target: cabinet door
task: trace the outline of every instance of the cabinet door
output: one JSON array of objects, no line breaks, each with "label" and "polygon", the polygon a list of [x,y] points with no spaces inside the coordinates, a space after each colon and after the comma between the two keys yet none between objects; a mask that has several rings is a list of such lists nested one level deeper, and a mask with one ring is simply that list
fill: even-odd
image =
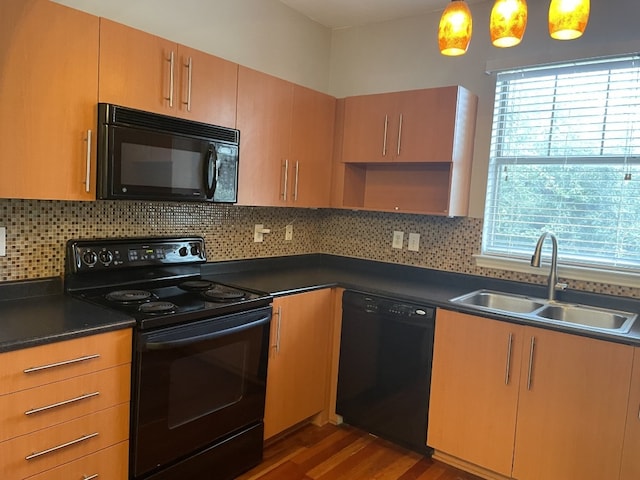
[{"label": "cabinet door", "polygon": [[622,459],[622,464],[620,480],[636,480],[640,478],[640,372],[640,348],[635,348],[633,370],[628,409],[626,429]]},{"label": "cabinet door", "polygon": [[[109,20],[100,18],[100,62],[99,101],[120,105],[161,114],[176,115],[179,98],[177,90],[177,75],[180,63],[177,54],[177,45],[173,42]],[[173,75],[171,60],[173,53]]]},{"label": "cabinet door", "polygon": [[295,86],[293,97],[293,115],[290,153],[291,205],[305,207],[328,207],[330,203],[331,187],[331,173],[336,100],[331,96],[299,86]]},{"label": "cabinet door", "polygon": [[264,423],[266,439],[289,428],[324,410],[327,396],[327,376],[330,363],[329,347],[332,311],[332,292],[329,288],[310,292],[277,298],[274,302],[274,320],[272,324],[272,345],[269,362]]},{"label": "cabinet door", "polygon": [[176,87],[178,116],[205,123],[235,128],[236,122],[236,102],[238,65],[225,60],[185,46],[178,45],[178,59],[179,63],[175,66],[177,78],[180,80]]},{"label": "cabinet door", "polygon": [[515,432],[522,343],[522,326],[439,309],[436,316],[436,324],[427,444],[438,451],[510,477]]},{"label": "cabinet door", "polygon": [[346,163],[364,163],[392,161],[398,133],[399,117],[396,111],[396,94],[379,94],[349,97],[345,99],[344,122],[344,131],[342,161]]},{"label": "cabinet door", "polygon": [[632,347],[583,337],[527,327],[525,333],[523,360],[522,364],[517,428],[514,459],[513,477],[520,480],[559,479],[602,480],[619,478],[633,351]]},{"label": "cabinet door", "polygon": [[[98,18],[46,0],[4,0],[0,17],[0,96],[2,103],[0,110],[0,198],[17,198],[87,200],[95,198],[95,182],[89,173],[95,172],[95,138],[98,62],[99,27]],[[87,142],[89,129],[93,132],[91,148],[88,153]]]},{"label": "cabinet door", "polygon": [[291,131],[293,84],[260,72],[240,66],[238,76],[237,127],[240,131],[240,151],[238,203],[243,205],[280,206],[285,204],[290,198],[289,166],[292,161],[289,157],[289,147]]}]

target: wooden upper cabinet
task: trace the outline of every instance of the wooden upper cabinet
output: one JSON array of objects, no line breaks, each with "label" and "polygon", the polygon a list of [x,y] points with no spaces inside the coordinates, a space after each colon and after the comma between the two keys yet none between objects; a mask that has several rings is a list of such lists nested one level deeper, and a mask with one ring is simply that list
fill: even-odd
[{"label": "wooden upper cabinet", "polygon": [[600,480],[619,478],[633,355],[633,347],[530,327],[526,327],[521,377],[513,472],[513,477],[519,480],[560,479]]},{"label": "wooden upper cabinet", "polygon": [[0,110],[0,198],[85,200],[95,199],[95,135],[98,71],[99,25],[97,17],[45,0],[3,0],[0,16],[0,96],[2,103]]},{"label": "wooden upper cabinet", "polygon": [[239,67],[238,83],[237,126],[240,131],[239,204],[248,205],[272,206],[329,207],[335,109],[335,98],[251,69]]},{"label": "wooden upper cabinet", "polygon": [[291,172],[289,176],[291,180],[290,187],[291,192],[290,201],[291,206],[306,207],[328,207],[330,203],[332,162],[336,99],[331,96],[303,87],[295,85],[293,92],[293,106],[290,154],[291,161],[290,166]]},{"label": "wooden upper cabinet", "polygon": [[439,451],[509,477],[511,472],[516,423],[523,331],[521,326],[450,311],[437,309],[427,444]]},{"label": "wooden upper cabinet", "polygon": [[634,359],[630,393],[628,405],[628,410],[624,445],[622,453],[622,464],[620,480],[636,480],[640,479],[640,377],[640,347],[634,349]]},{"label": "wooden upper cabinet", "polygon": [[99,101],[162,114],[181,117],[206,123],[230,127],[235,127],[235,109],[238,65],[208,54],[109,20],[100,18],[100,70]]},{"label": "wooden upper cabinet", "polygon": [[290,195],[288,179],[289,153],[293,96],[293,84],[263,73],[240,66],[238,77],[237,127],[240,131],[240,150],[238,203],[243,205],[282,206]]},{"label": "wooden upper cabinet", "polygon": [[348,163],[401,162],[452,162],[462,160],[468,152],[473,142],[477,104],[477,97],[460,86],[446,87],[351,97],[345,98],[344,127],[344,137],[342,161]]}]

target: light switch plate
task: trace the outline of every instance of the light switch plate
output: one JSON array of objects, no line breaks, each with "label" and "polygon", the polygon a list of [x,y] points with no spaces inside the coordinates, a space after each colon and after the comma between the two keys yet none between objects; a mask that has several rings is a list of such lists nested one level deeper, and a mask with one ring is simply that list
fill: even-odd
[{"label": "light switch plate", "polygon": [[417,252],[418,250],[419,252],[419,243],[420,235],[417,233],[409,233],[408,242],[408,250]]},{"label": "light switch plate", "polygon": [[403,246],[404,232],[400,231],[394,231],[393,233],[392,248],[397,249],[402,249]]},{"label": "light switch plate", "polygon": [[292,224],[288,224],[285,228],[285,241],[291,241],[293,238],[293,226]]},{"label": "light switch plate", "polygon": [[264,240],[264,236],[263,232],[264,226],[263,224],[255,224],[254,229],[254,242],[263,242]]},{"label": "light switch plate", "polygon": [[0,227],[0,256],[6,256],[6,227]]}]

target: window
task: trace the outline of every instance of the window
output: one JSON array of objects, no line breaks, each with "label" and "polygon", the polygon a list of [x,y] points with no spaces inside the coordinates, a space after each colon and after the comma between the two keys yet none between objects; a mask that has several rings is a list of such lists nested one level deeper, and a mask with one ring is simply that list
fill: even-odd
[{"label": "window", "polygon": [[544,230],[554,232],[559,240],[559,257],[564,264],[619,270],[640,270],[640,57],[628,57],[524,69],[499,73],[497,77],[482,251],[483,255],[530,259],[537,239]]}]

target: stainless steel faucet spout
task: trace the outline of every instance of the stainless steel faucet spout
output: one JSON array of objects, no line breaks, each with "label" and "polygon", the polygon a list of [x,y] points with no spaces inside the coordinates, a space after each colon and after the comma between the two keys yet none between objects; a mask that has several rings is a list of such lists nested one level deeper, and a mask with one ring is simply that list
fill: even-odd
[{"label": "stainless steel faucet spout", "polygon": [[536,267],[541,267],[541,257],[542,249],[545,238],[549,237],[552,242],[552,250],[551,265],[548,280],[548,301],[555,301],[556,290],[564,290],[567,285],[559,282],[558,283],[557,266],[558,244],[556,236],[548,231],[541,234],[538,240],[533,254],[531,258],[531,266]]}]

